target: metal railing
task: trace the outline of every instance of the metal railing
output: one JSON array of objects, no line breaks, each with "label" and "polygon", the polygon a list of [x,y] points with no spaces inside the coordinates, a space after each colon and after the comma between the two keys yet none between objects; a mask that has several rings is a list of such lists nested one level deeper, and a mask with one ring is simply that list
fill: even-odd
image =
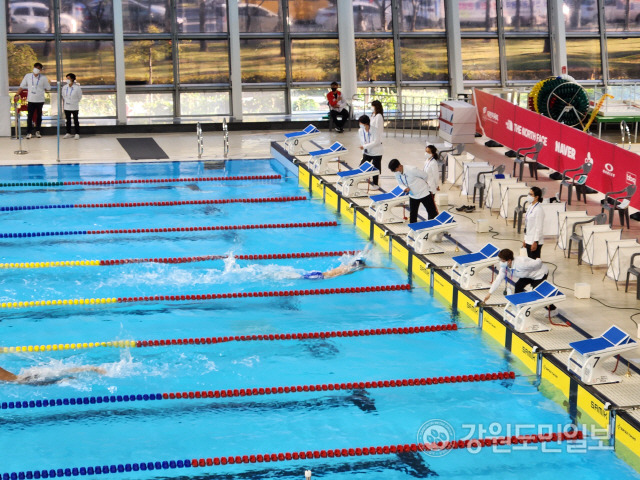
[{"label": "metal railing", "polygon": [[393,130],[393,136],[415,136],[420,137],[424,134],[429,135],[432,130],[437,135],[440,110],[440,102],[451,99],[446,97],[407,96],[388,94],[370,94],[354,94],[351,99],[352,117],[356,120],[363,114],[370,115],[372,110],[371,105],[372,100],[378,100],[383,104],[385,124],[385,131],[387,138]]},{"label": "metal railing", "polygon": [[229,147],[229,140],[228,127],[226,118],[223,118],[222,126],[223,136],[223,149],[224,157],[228,157]]},{"label": "metal railing", "polygon": [[22,146],[21,123],[21,113],[19,105],[19,97],[17,94],[14,98],[15,123],[16,132],[16,136],[19,141],[19,146],[18,150],[14,151],[14,154],[20,155],[27,154],[29,151],[24,150]]},{"label": "metal railing", "polygon": [[204,141],[201,124],[198,121],[196,130],[197,136],[197,141],[198,159],[201,159],[204,152]]},{"label": "metal railing", "polygon": [[622,148],[625,148],[625,143],[628,150],[631,150],[631,140],[630,131],[627,123],[624,119],[620,123],[621,140],[621,144]]}]

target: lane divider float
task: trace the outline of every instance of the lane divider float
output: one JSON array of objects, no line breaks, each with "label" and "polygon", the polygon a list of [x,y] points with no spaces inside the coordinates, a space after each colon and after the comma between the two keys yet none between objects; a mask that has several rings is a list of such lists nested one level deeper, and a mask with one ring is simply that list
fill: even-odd
[{"label": "lane divider float", "polygon": [[[173,257],[149,258],[108,259],[98,260],[77,260],[34,262],[22,262],[0,263],[0,268],[38,268],[59,267],[82,266],[109,266],[142,263],[154,263],[175,264],[227,259],[229,255],[203,255],[201,256]],[[345,250],[341,251],[284,253],[268,254],[248,254],[232,255],[236,260],[262,260],[302,258],[331,257],[346,255],[354,255],[360,252],[357,250]]]},{"label": "lane divider float", "polygon": [[281,175],[252,175],[248,176],[208,177],[176,178],[144,179],[116,180],[82,181],[44,182],[8,182],[0,183],[0,187],[41,187],[64,186],[89,185],[91,186],[135,184],[172,183],[214,182],[223,181],[263,180],[278,180],[282,178]]},{"label": "lane divider float", "polygon": [[0,347],[0,353],[29,352],[84,349],[106,347],[125,348],[171,346],[179,345],[186,346],[225,343],[230,342],[299,340],[355,337],[389,335],[400,335],[459,330],[457,324],[443,324],[438,325],[407,327],[400,327],[317,332],[245,335],[210,337],[196,337],[180,339],[122,340],[51,344],[43,345],[35,345]]},{"label": "lane divider float", "polygon": [[194,391],[148,394],[113,395],[82,397],[70,397],[38,400],[1,402],[0,409],[4,410],[13,409],[29,409],[62,406],[88,405],[93,404],[186,399],[245,397],[323,391],[333,391],[384,388],[394,388],[444,384],[475,382],[484,382],[508,379],[515,379],[515,371],[489,373],[416,378],[412,379],[384,380],[361,382],[348,382],[325,384],[284,386],[200,391]]},{"label": "lane divider float", "polygon": [[259,454],[251,454],[217,457],[141,462],[80,467],[72,467],[52,469],[41,469],[2,473],[1,480],[15,480],[97,475],[130,472],[161,470],[180,468],[194,468],[238,464],[249,464],[333,458],[384,455],[393,455],[405,452],[475,449],[502,446],[566,442],[584,439],[584,434],[580,429],[569,432],[564,432],[511,436],[475,438],[473,439],[442,442],[372,446],[364,446],[360,447]]},{"label": "lane divider float", "polygon": [[407,284],[385,285],[359,287],[353,287],[295,290],[290,290],[251,292],[218,293],[210,294],[162,295],[130,297],[115,297],[80,299],[12,301],[0,303],[0,308],[22,308],[48,306],[63,305],[71,306],[119,303],[162,302],[203,301],[207,300],[247,298],[287,297],[338,294],[382,292],[388,291],[411,290],[411,285]]},{"label": "lane divider float", "polygon": [[156,233],[179,232],[211,231],[232,230],[267,229],[296,228],[323,227],[337,226],[337,221],[323,221],[321,222],[308,222],[268,224],[230,225],[187,227],[144,228],[126,229],[98,230],[62,231],[46,232],[39,232],[5,233],[0,234],[0,238],[24,238],[54,236],[89,235],[122,234]]},{"label": "lane divider float", "polygon": [[190,200],[178,201],[127,202],[115,203],[85,204],[65,204],[43,205],[12,206],[0,207],[0,212],[33,210],[48,209],[76,209],[99,208],[121,208],[144,207],[163,207],[172,206],[195,205],[227,204],[238,203],[270,203],[275,202],[279,203],[308,200],[306,196],[287,196],[285,197],[238,198],[222,199]]}]

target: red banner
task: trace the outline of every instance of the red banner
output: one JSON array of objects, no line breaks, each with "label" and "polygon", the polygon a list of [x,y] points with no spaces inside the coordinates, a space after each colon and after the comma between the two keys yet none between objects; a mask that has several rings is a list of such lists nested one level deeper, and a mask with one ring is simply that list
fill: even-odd
[{"label": "red banner", "polygon": [[[479,126],[483,131],[484,135],[514,150],[524,147],[529,147],[540,141],[544,145],[538,158],[538,162],[554,170],[561,172],[565,170],[579,167],[586,162],[593,163],[593,167],[588,176],[587,185],[603,193],[621,190],[630,184],[635,184],[640,172],[640,157],[634,153],[605,141],[596,138],[579,130],[515,105],[494,95],[474,88],[474,103],[477,107]],[[640,210],[640,195],[635,195],[630,205]]]}]

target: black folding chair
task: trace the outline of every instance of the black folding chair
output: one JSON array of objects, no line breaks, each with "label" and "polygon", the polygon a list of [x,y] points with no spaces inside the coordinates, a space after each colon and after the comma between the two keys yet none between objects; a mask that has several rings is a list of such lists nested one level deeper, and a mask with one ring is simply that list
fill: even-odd
[{"label": "black folding chair", "polygon": [[516,173],[516,168],[519,164],[519,171],[518,180],[522,182],[523,175],[523,171],[525,163],[528,164],[530,172],[530,176],[538,179],[537,170],[538,165],[537,160],[540,152],[543,146],[543,142],[538,142],[530,147],[524,147],[517,150],[514,160],[513,176],[515,177]]}]

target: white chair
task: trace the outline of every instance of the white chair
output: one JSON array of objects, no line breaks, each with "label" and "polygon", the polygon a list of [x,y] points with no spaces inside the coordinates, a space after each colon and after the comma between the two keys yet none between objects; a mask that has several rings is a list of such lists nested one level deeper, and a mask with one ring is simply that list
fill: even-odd
[{"label": "white chair", "polygon": [[[337,184],[337,188],[344,197],[358,197],[367,196],[369,184],[367,182],[368,179],[380,174],[379,170],[369,162],[365,162],[356,169],[337,173],[339,177]],[[361,187],[364,183],[365,187]]]},{"label": "white chair", "polygon": [[369,212],[374,218],[376,222],[384,224],[387,223],[396,223],[405,222],[404,211],[399,217],[393,210],[394,207],[403,206],[407,201],[409,197],[409,194],[404,192],[404,188],[397,185],[391,192],[370,196],[371,203],[368,208]]},{"label": "white chair", "polygon": [[608,383],[616,383],[621,381],[620,377],[604,367],[605,360],[613,356],[635,349],[639,344],[617,326],[612,326],[599,337],[570,343],[569,346],[574,349],[569,356],[567,367],[569,371],[579,377],[582,382],[588,385],[592,385]]},{"label": "white chair", "polygon": [[489,242],[478,252],[457,256],[452,258],[455,263],[451,272],[451,277],[453,281],[457,282],[460,287],[465,290],[476,290],[490,287],[490,283],[479,278],[480,271],[497,263],[500,249]]},{"label": "white chair", "polygon": [[290,155],[295,155],[304,153],[303,142],[308,141],[320,135],[321,133],[319,129],[310,123],[304,130],[295,132],[288,133],[284,133],[285,139],[284,145]]},{"label": "white chair", "polygon": [[533,291],[518,293],[506,296],[507,303],[505,307],[503,317],[506,322],[511,324],[518,333],[525,333],[545,331],[550,329],[549,324],[534,316],[534,312],[557,302],[566,300],[566,296],[548,281],[544,281],[537,286]]},{"label": "white chair", "polygon": [[348,149],[338,142],[336,142],[328,148],[320,150],[309,152],[311,156],[310,167],[313,173],[319,175],[325,175],[329,173],[328,166],[329,162],[332,161],[339,162],[342,157],[348,153]]},{"label": "white chair", "polygon": [[408,235],[408,242],[413,248],[416,253],[424,254],[427,253],[442,253],[445,251],[434,245],[433,242],[441,242],[443,233],[457,226],[457,222],[454,219],[452,214],[446,211],[442,211],[438,216],[433,219],[425,221],[408,224],[410,231]]}]

